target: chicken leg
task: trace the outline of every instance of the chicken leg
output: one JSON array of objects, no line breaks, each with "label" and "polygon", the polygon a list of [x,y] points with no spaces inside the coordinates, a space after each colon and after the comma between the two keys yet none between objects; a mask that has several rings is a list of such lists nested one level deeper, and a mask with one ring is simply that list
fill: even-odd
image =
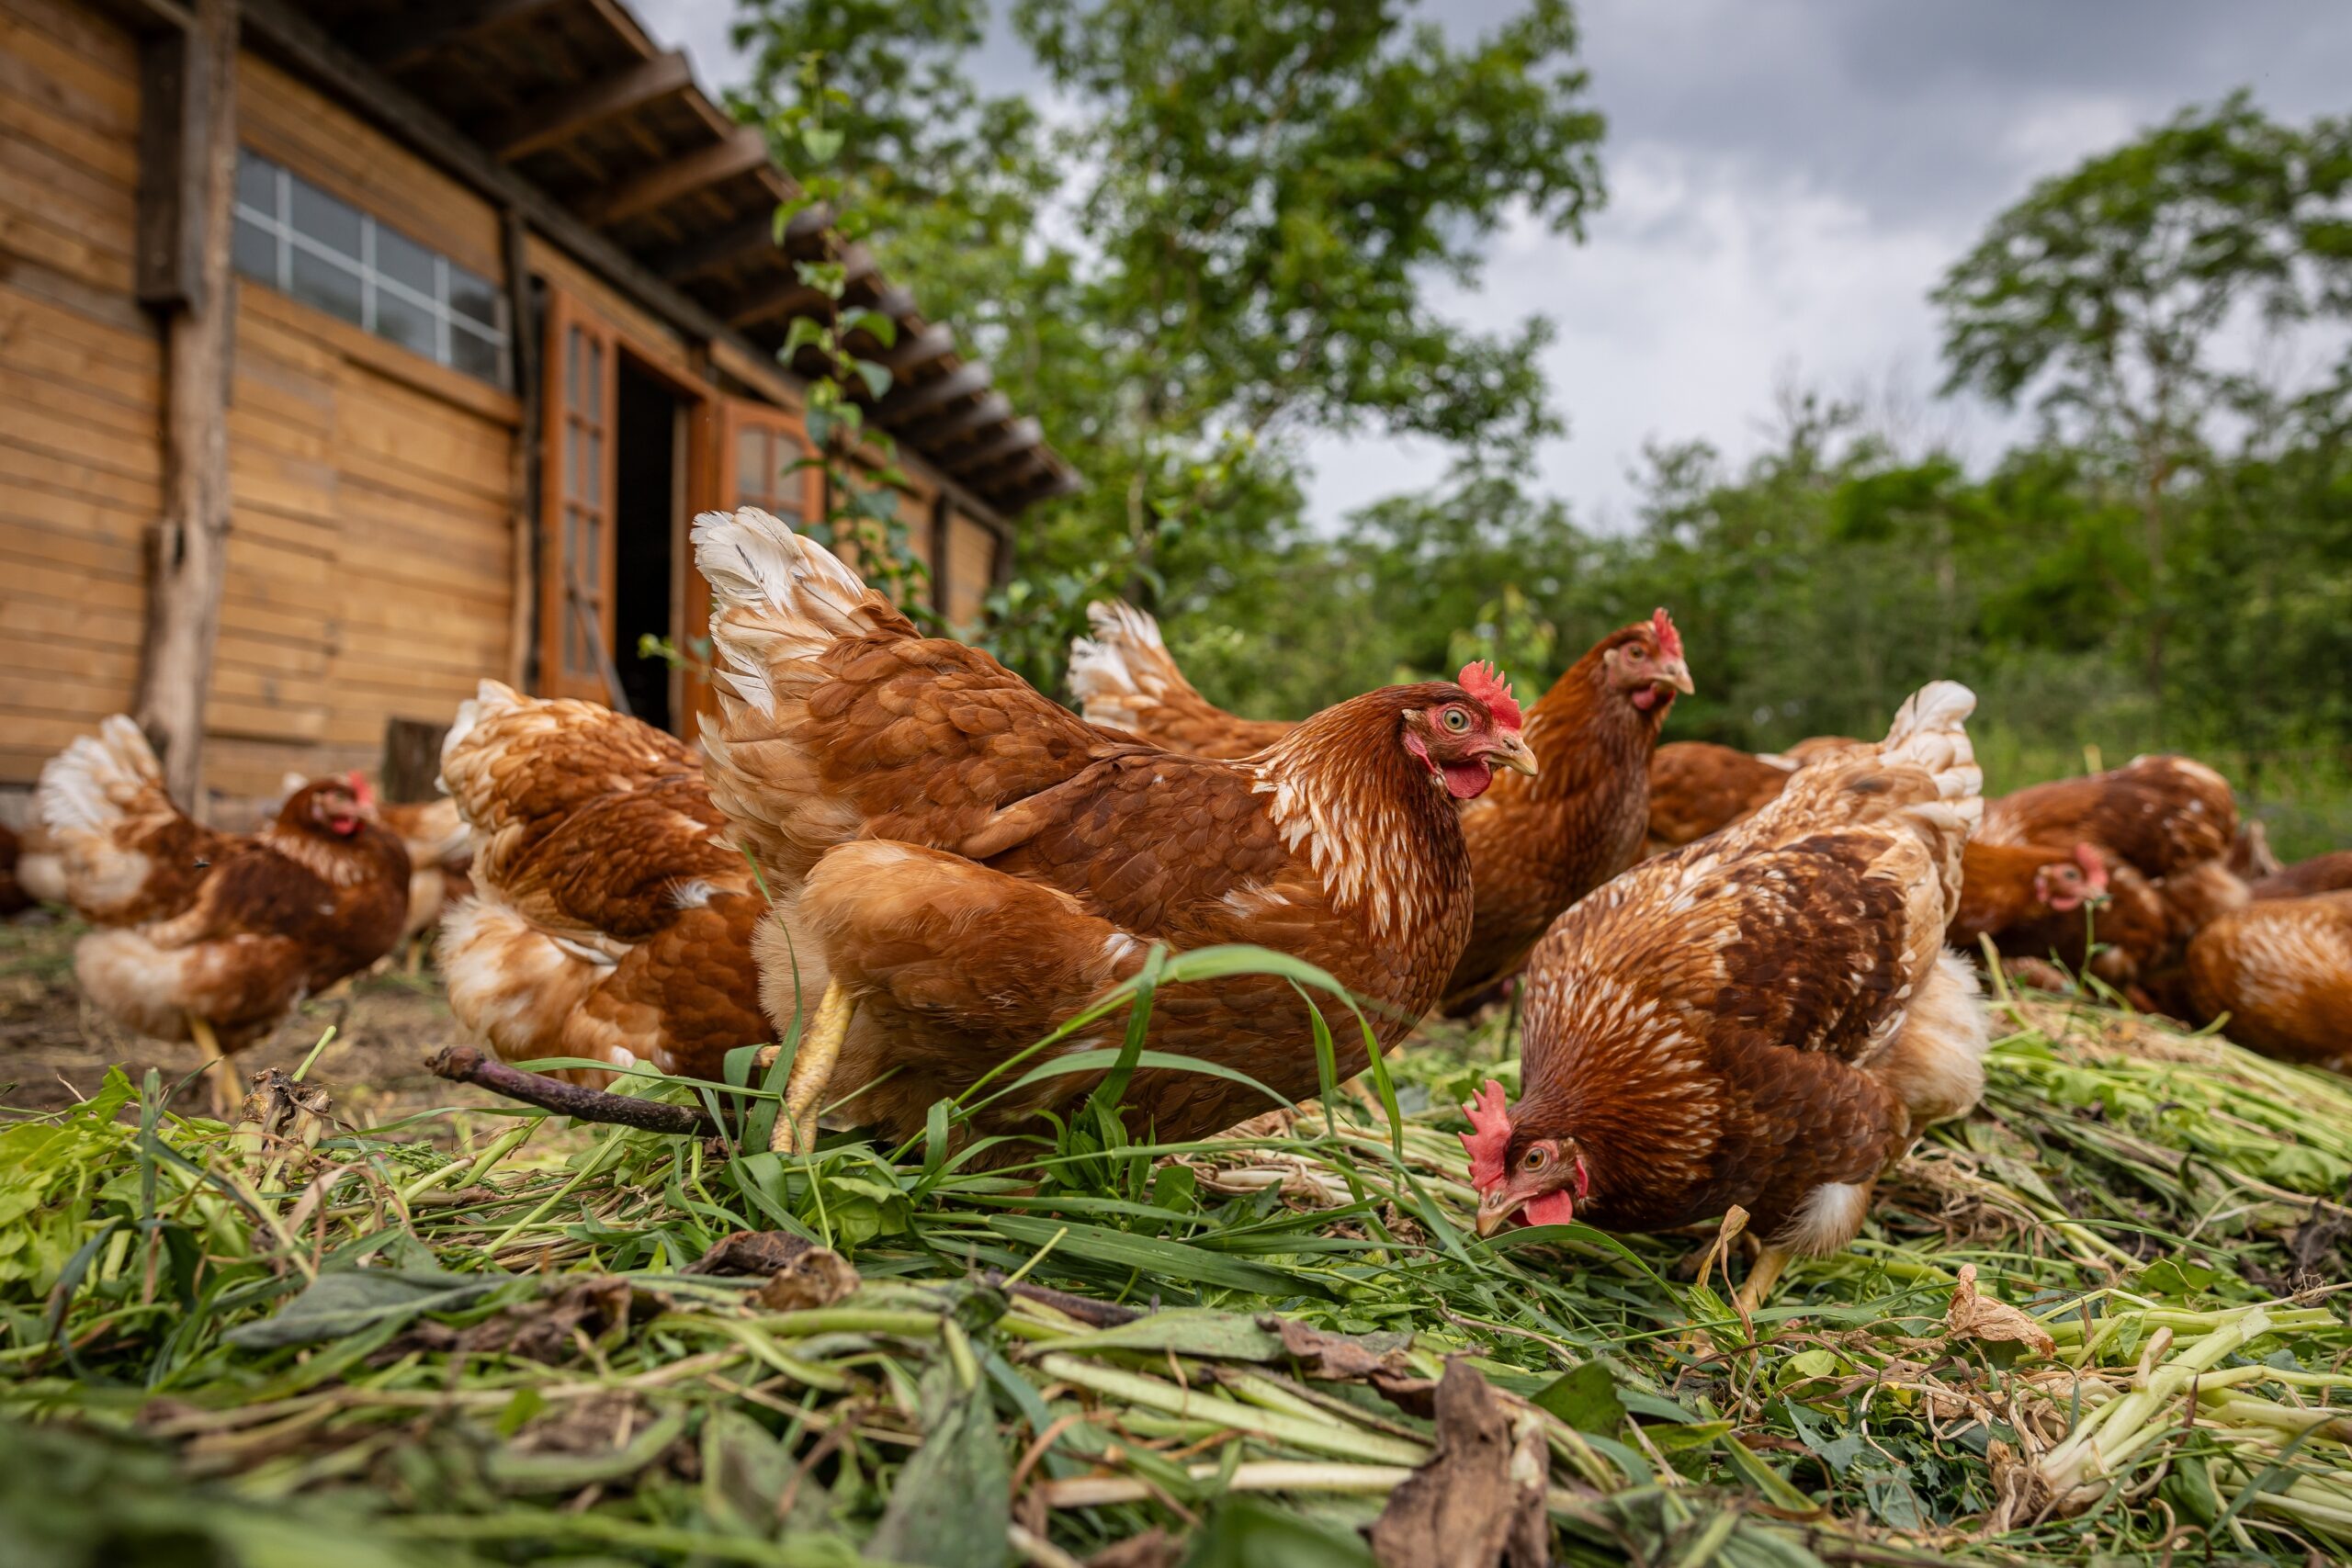
[{"label": "chicken leg", "polygon": [[186,1015],[190,1035],[205,1057],[205,1069],[213,1114],[223,1122],[230,1119],[234,1108],[232,1100],[232,1071],[227,1055],[221,1049],[216,1033],[208,1021],[193,1013]]},{"label": "chicken leg", "polygon": [[1793,1255],[1790,1248],[1767,1243],[1760,1248],[1735,1298],[1744,1318],[1752,1316],[1774,1287]]},{"label": "chicken leg", "polygon": [[817,1134],[816,1118],[842,1045],[854,1008],[854,999],[838,983],[829,983],[814,1015],[803,1033],[786,1086],[784,1097],[771,1135],[771,1152],[804,1155],[813,1148]]}]

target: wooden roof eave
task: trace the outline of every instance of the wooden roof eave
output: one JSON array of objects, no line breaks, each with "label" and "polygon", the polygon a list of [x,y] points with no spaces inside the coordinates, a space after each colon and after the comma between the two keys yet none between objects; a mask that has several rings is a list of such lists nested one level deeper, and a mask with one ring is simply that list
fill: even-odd
[{"label": "wooden roof eave", "polygon": [[[325,28],[285,0],[241,0],[248,42],[336,96],[485,197],[503,207],[669,324],[723,351],[731,372],[751,384],[778,392],[785,402],[806,405],[808,386],[755,343],[517,173],[498,161],[458,128],[335,39]],[[1011,543],[1011,530],[1002,511],[918,454],[911,454],[913,471],[949,498],[954,505]],[[169,0],[119,0],[158,25],[186,25],[187,13]],[[785,183],[763,160],[774,183]]]}]

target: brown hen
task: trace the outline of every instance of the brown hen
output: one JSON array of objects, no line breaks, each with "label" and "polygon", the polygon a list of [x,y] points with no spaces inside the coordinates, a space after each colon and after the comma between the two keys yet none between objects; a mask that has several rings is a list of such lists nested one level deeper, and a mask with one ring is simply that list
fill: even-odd
[{"label": "brown hen", "polygon": [[[454,1012],[507,1061],[569,1056],[604,1062],[619,1071],[644,1061],[661,1072],[718,1079],[728,1051],[775,1038],[759,1004],[751,934],[767,908],[748,860],[733,847],[695,761],[677,739],[590,702],[535,699],[488,680],[461,709],[443,747],[442,778],[472,835],[474,891],[446,915],[437,953]],[[568,1068],[567,1076],[600,1083],[605,1074]]]},{"label": "brown hen", "polygon": [[[357,774],[313,781],[287,799],[273,824],[252,836],[228,836],[199,825],[178,810],[164,790],[160,764],[135,723],[117,715],[43,767],[39,808],[58,849],[68,902],[98,930],[80,939],[75,953],[76,977],[96,1006],[129,1028],[159,1040],[194,1040],[215,1061],[269,1033],[303,998],[376,962],[398,938],[405,913],[409,864],[399,840],[367,818],[369,793]],[[216,1106],[226,1105],[229,1089],[225,1068],[211,1078]]]},{"label": "brown hen", "polygon": [[[900,1139],[922,1130],[929,1105],[962,1091],[1141,967],[1153,942],[1181,953],[1231,943],[1258,943],[1317,964],[1367,1000],[1381,1048],[1401,1039],[1435,1000],[1470,931],[1469,863],[1453,803],[1484,791],[1495,765],[1533,766],[1508,688],[1474,665],[1460,684],[1436,682],[1374,692],[1319,714],[1244,764],[1177,754],[1082,722],[976,649],[919,635],[906,617],[828,551],[763,512],[700,517],[696,562],[715,591],[720,718],[703,731],[713,797],[765,874],[783,917],[756,940],[767,1010],[781,1030],[806,1020],[777,1138],[805,1149],[820,1104]],[[1162,989],[1150,1010],[1149,1046],[1243,1072],[1293,1099],[1312,1092],[1318,1077],[1306,1000],[1283,978],[1239,975]],[[1132,1079],[1130,1097],[1161,1140],[1196,1139],[1266,1108],[1256,1089],[1197,1072],[1148,1067]],[[1040,1079],[990,1105],[974,1131],[1012,1132],[1091,1091],[1099,1072]],[[1336,1035],[1342,1077],[1366,1066],[1362,1034],[1344,1027]],[[1061,1048],[1082,1051],[1112,1038],[1100,1029]],[[1019,1157],[1001,1144],[978,1156],[986,1163]]]},{"label": "brown hen", "polygon": [[[1586,652],[1527,713],[1526,737],[1541,766],[1534,776],[1505,777],[1462,812],[1462,827],[1472,862],[1476,912],[1472,934],[1444,989],[1442,1003],[1449,1012],[1476,1003],[1494,984],[1516,972],[1555,915],[1638,859],[1647,824],[1650,768],[1658,733],[1676,695],[1693,690],[1679,634],[1662,608],[1651,619],[1615,631]],[[1096,635],[1073,645],[1069,681],[1088,719],[1178,750],[1229,758],[1251,756],[1291,727],[1231,718],[1201,699],[1169,657],[1153,620],[1125,604],[1097,604],[1089,609]]]},{"label": "brown hen", "polygon": [[1752,1307],[1792,1255],[1824,1255],[1847,1246],[1864,1222],[1874,1181],[1925,1124],[1966,1112],[1981,1095],[1986,1025],[1973,975],[1942,943],[1960,890],[1962,849],[1980,812],[1979,778],[1962,723],[1974,700],[1964,686],[1938,682],[1907,701],[1881,749],[1845,753],[1798,772],[1773,803],[1706,840],[1645,862],[1565,913],[1532,955],[1526,975],[1521,1100],[1506,1111],[1500,1086],[1489,1082],[1467,1135],[1483,1235],[1519,1216],[1544,1224],[1580,1215],[1617,1230],[1668,1230],[1745,1207],[1765,1248],[1741,1292]]},{"label": "brown hen", "polygon": [[2138,757],[2124,768],[2029,786],[1987,802],[1979,841],[1988,844],[2068,844],[2088,840],[2129,862],[2148,878],[2166,877],[2229,854],[2237,826],[2237,810],[2232,787],[2219,773],[2191,759],[2170,754]]},{"label": "brown hen", "polygon": [[2190,941],[2187,961],[2187,987],[2194,1018],[2201,1023],[2227,1017],[2223,1028],[2230,1038],[2271,1056],[2352,1073],[2352,891],[2328,891],[2285,898],[2260,899],[2218,917]]},{"label": "brown hen", "polygon": [[2352,889],[2352,850],[2328,852],[2271,872],[2247,885],[2251,897],[2257,900],[2300,897],[2317,894]]}]

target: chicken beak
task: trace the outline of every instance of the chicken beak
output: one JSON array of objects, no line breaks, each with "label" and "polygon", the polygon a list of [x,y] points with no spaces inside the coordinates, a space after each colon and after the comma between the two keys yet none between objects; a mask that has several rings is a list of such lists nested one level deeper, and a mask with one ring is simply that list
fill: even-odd
[{"label": "chicken beak", "polygon": [[1498,1187],[1482,1197],[1480,1207],[1476,1218],[1476,1235],[1482,1238],[1490,1237],[1504,1227],[1512,1215],[1521,1207],[1523,1200],[1513,1198]]},{"label": "chicken beak", "polygon": [[1685,661],[1678,658],[1665,660],[1658,667],[1658,682],[1683,694],[1693,694],[1695,687]]},{"label": "chicken beak", "polygon": [[1527,775],[1536,775],[1539,770],[1536,757],[1523,737],[1514,734],[1503,738],[1505,743],[1490,753],[1490,760],[1498,765]]}]

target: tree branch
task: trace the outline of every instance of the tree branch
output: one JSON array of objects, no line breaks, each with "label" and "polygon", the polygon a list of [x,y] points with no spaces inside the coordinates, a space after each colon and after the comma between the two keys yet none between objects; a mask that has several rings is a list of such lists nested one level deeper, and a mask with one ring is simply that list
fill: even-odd
[{"label": "tree branch", "polygon": [[435,1055],[427,1064],[429,1071],[445,1079],[475,1085],[509,1099],[582,1120],[669,1134],[718,1136],[722,1129],[701,1111],[680,1105],[606,1093],[542,1075],[521,1070],[486,1057],[477,1047],[454,1044]]}]

